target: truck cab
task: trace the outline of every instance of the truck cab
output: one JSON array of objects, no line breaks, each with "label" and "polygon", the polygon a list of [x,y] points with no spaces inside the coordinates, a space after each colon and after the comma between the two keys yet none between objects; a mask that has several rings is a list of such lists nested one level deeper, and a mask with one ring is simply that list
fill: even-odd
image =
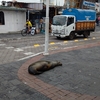
[{"label": "truck cab", "polygon": [[74,38],[74,35],[76,35],[71,32],[75,31],[75,20],[76,22],[75,16],[71,15],[57,15],[53,17],[53,22],[51,26],[52,30],[52,35],[56,36],[58,38],[63,38],[69,36],[70,38]]}]

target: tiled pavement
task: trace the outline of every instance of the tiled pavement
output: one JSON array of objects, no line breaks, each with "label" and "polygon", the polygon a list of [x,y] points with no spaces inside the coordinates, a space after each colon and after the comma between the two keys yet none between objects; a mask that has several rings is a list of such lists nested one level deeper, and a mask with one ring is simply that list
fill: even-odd
[{"label": "tiled pavement", "polygon": [[[79,47],[75,47],[54,52],[52,51],[49,56],[43,56],[42,54],[27,60],[23,60],[23,61],[9,63],[0,65],[0,100],[100,100],[100,73],[99,75],[100,70],[99,65],[100,67],[100,60],[99,62],[100,57],[99,53],[100,53],[100,42],[89,45],[81,46]],[[44,72],[43,74],[34,76],[29,74],[28,75],[27,69],[28,65],[38,60],[42,60],[40,59],[49,60],[57,60],[62,62],[64,66],[60,66],[48,71]]]},{"label": "tiled pavement", "polygon": [[[100,100],[100,85],[99,87],[100,81],[100,73],[99,75],[100,69],[99,67],[100,63],[99,61],[100,57],[99,53],[100,51],[100,46],[99,48],[100,43],[96,44],[93,44],[69,49],[55,52],[51,52],[49,56],[43,56],[42,54],[35,57],[31,59],[26,62],[19,68],[18,72],[18,76],[21,81],[25,84],[36,90],[43,95],[47,97],[48,97],[46,100],[50,100],[48,98],[51,100]],[[63,66],[62,67],[58,67],[51,70],[43,73],[43,74],[35,76],[28,74],[27,69],[29,64],[30,64],[33,62],[40,60],[40,59],[47,60],[57,60],[62,62],[63,64]],[[42,99],[37,99],[40,100]]]},{"label": "tiled pavement", "polygon": [[22,34],[17,33],[15,34],[0,34],[0,58],[1,56],[0,60],[0,64],[4,64],[9,62],[9,63],[11,62],[21,60],[19,59],[24,58],[28,56],[32,56],[37,53],[43,51],[42,49],[43,47],[42,48],[37,50],[37,48],[36,48],[32,45],[36,43],[35,42],[33,43],[34,38],[38,38],[42,37],[43,39],[44,35],[42,34],[37,34],[34,36],[29,35],[24,37],[22,36],[20,35]]}]

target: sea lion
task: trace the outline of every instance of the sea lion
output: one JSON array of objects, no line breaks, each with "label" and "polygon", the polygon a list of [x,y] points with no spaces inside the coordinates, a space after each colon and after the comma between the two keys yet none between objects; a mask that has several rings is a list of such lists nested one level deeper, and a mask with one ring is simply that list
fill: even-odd
[{"label": "sea lion", "polygon": [[29,64],[28,71],[29,73],[35,75],[43,73],[43,72],[53,68],[57,66],[62,66],[62,63],[58,61],[38,61],[34,63],[33,62],[30,66]]}]

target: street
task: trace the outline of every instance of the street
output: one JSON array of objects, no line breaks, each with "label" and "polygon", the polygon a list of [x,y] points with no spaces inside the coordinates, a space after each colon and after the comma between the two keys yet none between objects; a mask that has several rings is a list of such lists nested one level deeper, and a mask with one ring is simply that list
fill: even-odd
[{"label": "street", "polygon": [[[1,56],[0,60],[0,64],[9,63],[9,62],[18,61],[30,58],[36,55],[43,53],[44,51],[45,34],[37,34],[34,36],[28,35],[30,36],[26,36],[24,37],[20,35],[22,34],[18,34],[14,35],[16,34],[10,35],[12,34],[8,35],[10,34],[6,35],[2,35],[0,41],[0,56]],[[62,49],[71,47],[76,46],[83,45],[91,43],[99,42],[100,38],[100,35],[99,30],[100,30],[99,26],[97,26],[95,32],[91,33],[92,34],[88,37],[90,38],[83,38],[83,36],[79,36],[75,39],[74,40],[62,39],[57,39],[57,38],[50,35],[49,38],[49,51],[54,50]]]}]

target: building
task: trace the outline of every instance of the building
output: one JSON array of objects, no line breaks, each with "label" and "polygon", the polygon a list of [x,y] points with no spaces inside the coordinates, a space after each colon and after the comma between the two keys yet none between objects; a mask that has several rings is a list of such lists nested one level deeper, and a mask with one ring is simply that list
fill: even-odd
[{"label": "building", "polygon": [[[20,31],[24,28],[25,28],[24,26],[26,22],[26,20],[27,18],[32,21],[32,24],[34,20],[35,22],[35,19],[39,19],[41,18],[40,15],[41,15],[40,12],[43,8],[43,3],[31,3],[29,0],[29,3],[26,3],[25,0],[23,0],[25,2],[22,2],[22,0],[19,1],[21,2],[12,1],[6,2],[7,1],[2,1],[2,5],[0,7],[0,13],[1,11],[0,15],[0,19],[1,23],[0,22],[1,26],[0,24],[0,31],[1,29],[0,33],[4,33],[15,32]],[[9,25],[10,24],[12,25]]]},{"label": "building", "polygon": [[26,9],[22,8],[11,7],[1,6],[0,7],[0,33],[9,33],[21,31],[24,27],[26,20]]},{"label": "building", "polygon": [[65,0],[64,8],[81,8],[81,6],[82,0]]},{"label": "building", "polygon": [[95,0],[84,0],[82,4],[82,8],[87,9],[91,9],[95,10]]},{"label": "building", "polygon": [[[1,10],[0,16],[5,16],[5,19],[1,19],[1,17],[0,20],[2,20],[1,26],[0,28],[1,28],[2,31],[0,32],[3,32],[3,30],[7,32],[11,32],[15,31],[13,30],[18,31],[23,28],[23,24],[24,25],[27,18],[31,20],[33,23],[33,24],[35,23],[39,23],[39,21],[41,18],[45,18],[46,14],[46,0],[28,0],[28,2],[25,0],[11,0],[8,2],[3,1],[2,4],[3,6],[7,6],[5,7],[2,9],[2,8],[0,8]],[[100,1],[100,0],[49,0],[49,13],[50,23],[52,23],[52,19],[54,15],[61,14],[62,10],[68,8],[73,8],[88,9],[97,9],[95,10],[100,11],[96,8],[95,7],[95,1],[98,2]],[[11,27],[8,24],[10,20],[9,18],[11,17],[9,17],[10,15],[13,19],[13,22],[10,23],[14,23],[15,25],[10,28],[7,27]],[[15,16],[15,9],[17,9],[16,12],[18,13],[17,17],[13,17]],[[21,23],[18,21],[23,17],[25,19],[22,19],[24,21],[22,22]],[[1,27],[4,27],[5,25],[7,29],[5,30],[2,28]],[[21,12],[23,12],[23,15],[21,15],[20,11]],[[8,7],[9,10],[7,12],[7,7]],[[11,13],[8,13],[8,15],[5,13],[9,12]],[[19,23],[21,24],[19,25],[16,24],[16,23],[20,24]],[[6,19],[9,19],[7,23],[7,20]],[[24,9],[26,10],[21,10]]]},{"label": "building", "polygon": [[65,0],[65,4],[64,7],[69,8],[74,8],[87,9],[94,9],[95,7],[95,0]]}]

